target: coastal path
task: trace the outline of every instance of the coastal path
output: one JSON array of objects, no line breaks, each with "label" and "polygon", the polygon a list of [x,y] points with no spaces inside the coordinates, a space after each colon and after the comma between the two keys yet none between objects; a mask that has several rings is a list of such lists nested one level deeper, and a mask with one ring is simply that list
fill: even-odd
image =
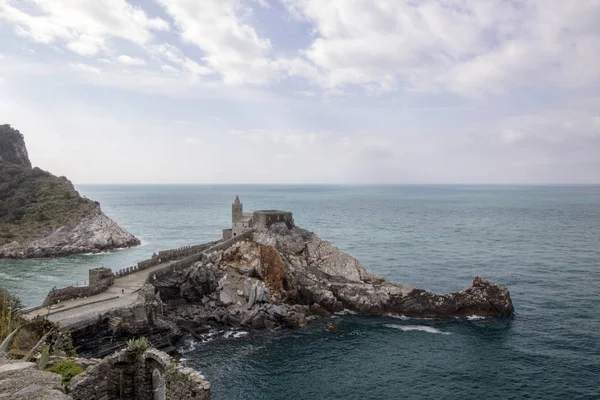
[{"label": "coastal path", "polygon": [[132,304],[137,300],[137,291],[141,288],[148,277],[154,273],[178,261],[176,260],[171,260],[125,276],[114,279],[114,284],[106,291],[93,296],[65,301],[59,303],[52,306],[49,311],[46,307],[35,309],[24,314],[24,318],[30,320],[38,316],[44,316],[48,315],[49,320],[60,324],[61,328],[69,328],[74,324],[83,320],[87,320],[100,314]]}]

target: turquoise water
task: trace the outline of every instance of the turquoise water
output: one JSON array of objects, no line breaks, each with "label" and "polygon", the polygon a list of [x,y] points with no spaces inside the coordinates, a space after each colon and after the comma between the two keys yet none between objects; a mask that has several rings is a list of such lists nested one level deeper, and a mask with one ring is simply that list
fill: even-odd
[{"label": "turquoise water", "polygon": [[512,320],[408,320],[336,315],[337,333],[326,332],[321,322],[299,330],[266,334],[220,331],[206,338],[205,344],[186,340],[181,347],[188,364],[200,369],[212,383],[214,399],[382,399],[410,398],[571,399],[600,398],[600,236],[600,187],[421,186],[381,187],[309,186],[79,186],[81,193],[100,202],[105,212],[141,239],[142,247],[100,255],[85,255],[53,260],[0,261],[0,284],[19,294],[27,304],[38,304],[52,286],[85,281],[88,268],[98,266],[125,267],[157,250],[214,240],[230,220],[230,204],[237,193],[247,210],[273,208],[293,211],[297,224],[315,232],[359,259],[366,268],[391,280],[440,292],[459,290],[467,286],[476,274],[509,287],[517,311]]}]

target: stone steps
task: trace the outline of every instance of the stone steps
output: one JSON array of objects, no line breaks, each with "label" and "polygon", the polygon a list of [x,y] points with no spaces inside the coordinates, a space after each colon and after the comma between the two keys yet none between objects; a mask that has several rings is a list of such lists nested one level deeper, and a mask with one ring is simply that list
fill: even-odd
[{"label": "stone steps", "polygon": [[118,330],[121,325],[122,321],[122,318],[120,317],[109,317],[108,324],[111,330],[114,331]]}]

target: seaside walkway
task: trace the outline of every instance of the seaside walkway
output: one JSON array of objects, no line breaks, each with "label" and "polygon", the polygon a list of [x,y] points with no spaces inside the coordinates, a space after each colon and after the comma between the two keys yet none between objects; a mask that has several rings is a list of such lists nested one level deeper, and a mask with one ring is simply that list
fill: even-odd
[{"label": "seaside walkway", "polygon": [[90,319],[114,309],[120,308],[134,303],[137,299],[137,291],[141,288],[148,277],[152,274],[178,261],[179,260],[171,260],[131,274],[126,276],[115,278],[114,283],[107,291],[88,297],[64,301],[52,306],[48,315],[48,309],[45,307],[32,310],[23,314],[24,318],[29,320],[39,316],[47,316],[50,321],[59,323],[62,328],[68,328],[81,321]]}]

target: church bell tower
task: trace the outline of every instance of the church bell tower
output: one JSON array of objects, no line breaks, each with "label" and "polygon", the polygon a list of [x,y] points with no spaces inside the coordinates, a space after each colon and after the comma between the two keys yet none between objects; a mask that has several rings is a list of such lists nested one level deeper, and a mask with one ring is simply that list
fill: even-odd
[{"label": "church bell tower", "polygon": [[235,223],[243,218],[243,205],[240,201],[239,197],[236,194],[236,197],[232,205],[232,223]]}]

